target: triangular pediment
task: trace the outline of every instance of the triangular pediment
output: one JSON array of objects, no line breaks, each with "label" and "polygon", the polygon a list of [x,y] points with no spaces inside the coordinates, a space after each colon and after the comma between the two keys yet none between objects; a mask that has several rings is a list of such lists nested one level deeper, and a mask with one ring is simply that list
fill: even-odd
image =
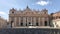
[{"label": "triangular pediment", "polygon": [[25,10],[23,10],[28,12],[29,11],[33,11],[27,6]]}]

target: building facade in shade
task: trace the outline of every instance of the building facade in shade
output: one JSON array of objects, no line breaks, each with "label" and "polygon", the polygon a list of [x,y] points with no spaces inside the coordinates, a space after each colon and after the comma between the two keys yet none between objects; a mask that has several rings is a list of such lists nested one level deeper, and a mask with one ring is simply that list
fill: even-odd
[{"label": "building facade in shade", "polygon": [[44,9],[40,10],[42,11],[38,10],[31,10],[27,5],[27,8],[23,10],[19,10],[13,9],[15,8],[10,9],[9,14],[9,23],[12,23],[12,27],[16,27],[27,26],[50,26],[49,17],[48,10]]},{"label": "building facade in shade", "polygon": [[7,20],[6,20],[0,16],[0,28],[6,28],[7,26]]}]

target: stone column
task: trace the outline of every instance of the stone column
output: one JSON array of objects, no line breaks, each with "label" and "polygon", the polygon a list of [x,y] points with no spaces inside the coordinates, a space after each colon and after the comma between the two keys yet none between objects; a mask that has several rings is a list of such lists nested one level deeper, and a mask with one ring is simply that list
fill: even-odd
[{"label": "stone column", "polygon": [[34,27],[34,17],[32,17],[32,24]]},{"label": "stone column", "polygon": [[16,22],[17,18],[15,16],[14,23],[14,27],[16,27]]},{"label": "stone column", "polygon": [[26,19],[27,18],[23,17],[23,25],[26,26]]},{"label": "stone column", "polygon": [[33,21],[34,19],[34,24],[32,25],[36,26],[36,17],[34,17]]},{"label": "stone column", "polygon": [[31,19],[31,23],[33,26],[32,20],[32,16]]},{"label": "stone column", "polygon": [[21,22],[21,17],[19,17],[19,27]]},{"label": "stone column", "polygon": [[29,21],[27,16],[27,26],[30,24],[28,23]]},{"label": "stone column", "polygon": [[9,23],[11,23],[11,19],[12,20],[10,16],[9,18]]},{"label": "stone column", "polygon": [[24,16],[23,18],[23,27],[24,25]]},{"label": "stone column", "polygon": [[44,18],[42,18],[42,26],[44,26],[45,25],[44,20]]},{"label": "stone column", "polygon": [[40,27],[40,16],[38,20],[39,25]]},{"label": "stone column", "polygon": [[47,26],[49,26],[49,18],[47,18]]},{"label": "stone column", "polygon": [[27,25],[27,16],[26,18],[26,27]]},{"label": "stone column", "polygon": [[25,27],[26,25],[26,16],[25,18]]},{"label": "stone column", "polygon": [[[10,16],[9,19],[9,26],[7,27],[11,27],[11,20],[12,20]],[[1,24],[0,22],[0,26],[1,28]]]},{"label": "stone column", "polygon": [[40,16],[40,26],[42,26],[42,18]]}]

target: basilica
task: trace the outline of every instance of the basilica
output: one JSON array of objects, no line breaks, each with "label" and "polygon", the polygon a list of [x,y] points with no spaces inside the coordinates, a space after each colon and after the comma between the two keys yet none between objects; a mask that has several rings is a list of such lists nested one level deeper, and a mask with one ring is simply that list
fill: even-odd
[{"label": "basilica", "polygon": [[[60,13],[58,12],[58,13],[51,13],[51,14],[48,14],[48,10],[47,9],[42,9],[42,10],[32,10],[27,5],[26,9],[23,10],[17,10],[13,8],[9,10],[9,24],[11,24],[11,27],[28,27],[28,26],[38,26],[38,27],[57,27],[58,26],[59,27],[59,23],[58,24],[57,23],[59,21],[60,15],[59,15]],[[58,14],[58,17],[57,14]],[[58,13],[59,13],[59,14]],[[57,25],[56,25],[57,24]]]}]

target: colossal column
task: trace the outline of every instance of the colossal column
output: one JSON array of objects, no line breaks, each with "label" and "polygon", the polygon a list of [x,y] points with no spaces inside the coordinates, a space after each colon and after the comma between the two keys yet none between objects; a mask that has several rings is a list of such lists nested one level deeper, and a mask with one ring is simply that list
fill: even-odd
[{"label": "colossal column", "polygon": [[32,25],[36,26],[36,17],[34,17],[34,24]]},{"label": "colossal column", "polygon": [[42,19],[42,26],[44,26],[45,25],[44,20],[44,16]]},{"label": "colossal column", "polygon": [[26,19],[27,18],[23,17],[23,25],[26,26]]},{"label": "colossal column", "polygon": [[19,27],[21,22],[21,17],[19,17]]},{"label": "colossal column", "polygon": [[14,23],[14,27],[16,27],[16,22],[17,18],[15,16]]},{"label": "colossal column", "polygon": [[49,26],[49,18],[47,18],[47,26]]},{"label": "colossal column", "polygon": [[31,23],[33,26],[32,20],[32,16],[31,19]]},{"label": "colossal column", "polygon": [[27,26],[30,24],[28,23],[29,21],[27,16]]},{"label": "colossal column", "polygon": [[38,21],[39,27],[40,25],[40,18],[39,16]]}]

